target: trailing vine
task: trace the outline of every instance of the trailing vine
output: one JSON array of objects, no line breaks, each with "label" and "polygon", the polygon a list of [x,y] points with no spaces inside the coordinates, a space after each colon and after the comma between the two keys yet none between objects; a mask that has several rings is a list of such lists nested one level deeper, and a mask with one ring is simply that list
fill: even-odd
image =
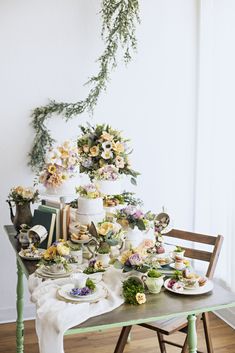
[{"label": "trailing vine", "polygon": [[52,146],[54,139],[51,137],[50,132],[46,126],[46,121],[55,114],[61,115],[67,121],[75,116],[79,115],[86,111],[92,114],[101,93],[106,90],[110,76],[110,72],[117,66],[117,58],[120,50],[124,62],[127,63],[132,59],[132,52],[136,50],[137,42],[135,33],[136,25],[139,21],[139,0],[102,0],[101,14],[102,18],[102,30],[101,34],[105,45],[104,51],[97,61],[99,64],[99,69],[98,73],[90,78],[86,84],[91,87],[87,97],[83,100],[73,103],[57,102],[51,99],[47,105],[35,108],[32,113],[32,125],[35,132],[35,136],[32,149],[29,155],[30,159],[29,164],[34,171],[38,172],[43,166],[45,162],[45,155],[48,148]]}]

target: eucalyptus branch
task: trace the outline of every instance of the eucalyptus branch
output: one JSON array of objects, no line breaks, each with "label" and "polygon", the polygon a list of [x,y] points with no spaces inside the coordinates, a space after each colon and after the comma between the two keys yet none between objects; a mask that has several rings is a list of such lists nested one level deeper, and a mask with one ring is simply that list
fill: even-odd
[{"label": "eucalyptus branch", "polygon": [[106,90],[108,82],[110,78],[110,73],[117,65],[118,54],[120,49],[124,62],[127,63],[131,60],[131,53],[136,50],[137,44],[137,40],[135,35],[136,25],[139,21],[139,0],[103,0],[101,9],[102,23],[102,38],[105,44],[105,48],[102,54],[98,59],[99,69],[97,75],[91,76],[86,84],[90,86],[90,91],[86,99],[73,103],[68,103],[58,102],[51,100],[47,105],[34,109],[32,113],[32,125],[35,132],[35,136],[32,149],[29,155],[30,159],[29,164],[34,171],[39,171],[45,163],[45,155],[47,150],[54,143],[54,139],[50,136],[50,132],[45,125],[46,121],[55,114],[62,116],[66,121],[87,111],[92,115],[101,93]]}]

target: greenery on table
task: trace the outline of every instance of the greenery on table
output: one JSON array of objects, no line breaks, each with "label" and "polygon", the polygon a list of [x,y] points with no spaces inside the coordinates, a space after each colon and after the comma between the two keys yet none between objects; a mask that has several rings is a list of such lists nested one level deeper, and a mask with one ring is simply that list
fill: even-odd
[{"label": "greenery on table", "polygon": [[52,146],[54,140],[51,136],[46,124],[47,120],[55,114],[60,115],[67,121],[75,116],[79,115],[86,111],[92,114],[101,93],[106,90],[108,82],[110,78],[110,73],[117,65],[117,60],[120,53],[126,64],[131,60],[131,53],[136,50],[137,42],[135,33],[136,25],[139,21],[139,0],[102,0],[101,12],[102,20],[102,38],[105,44],[104,52],[99,57],[97,61],[99,65],[99,70],[97,74],[90,77],[87,83],[90,87],[90,91],[85,99],[72,103],[57,102],[51,99],[47,105],[35,108],[32,113],[32,125],[35,132],[35,136],[32,149],[28,156],[30,157],[29,164],[33,170],[38,172],[43,166],[45,162],[45,155],[48,148]]},{"label": "greenery on table", "polygon": [[144,293],[144,286],[141,280],[136,277],[131,277],[129,278],[123,282],[123,287],[122,285],[123,291],[123,296],[125,300],[125,303],[136,305],[138,303],[136,299],[136,295],[139,293]]},{"label": "greenery on table", "polygon": [[147,277],[154,278],[158,278],[162,277],[162,273],[158,271],[155,269],[150,269],[147,274],[149,276]]}]

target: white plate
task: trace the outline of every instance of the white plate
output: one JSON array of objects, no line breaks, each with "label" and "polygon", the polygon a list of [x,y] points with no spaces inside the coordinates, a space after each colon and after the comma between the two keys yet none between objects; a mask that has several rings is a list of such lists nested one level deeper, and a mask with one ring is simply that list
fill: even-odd
[{"label": "white plate", "polygon": [[74,284],[67,284],[59,288],[57,292],[60,298],[73,302],[79,303],[86,302],[93,303],[91,302],[96,302],[105,297],[106,297],[107,293],[107,291],[101,284],[97,284],[96,287],[96,291],[94,291],[91,295],[78,297],[71,296],[70,292],[73,287],[74,289]]},{"label": "white plate", "polygon": [[58,274],[54,273],[44,272],[42,268],[38,268],[35,272],[37,275],[38,276],[44,278],[48,278],[53,279],[69,277],[71,275],[72,271],[73,270],[71,270],[67,272]]},{"label": "white plate", "polygon": [[77,240],[71,237],[70,241],[71,239],[71,242],[81,244],[87,244],[92,238],[93,237],[89,237],[89,239],[83,240]]},{"label": "white plate", "polygon": [[[179,270],[177,269],[176,269],[175,265],[175,261],[174,263],[169,264],[170,267],[176,270]],[[185,269],[186,267],[184,264],[183,267],[178,271],[181,271]]]},{"label": "white plate", "polygon": [[213,283],[212,281],[207,279],[207,281],[205,285],[201,287],[198,287],[194,289],[185,289],[181,292],[174,291],[173,289],[169,288],[168,289],[168,284],[171,279],[167,279],[164,283],[164,287],[169,291],[177,294],[186,295],[199,295],[204,294],[209,292],[214,288]]},{"label": "white plate", "polygon": [[46,250],[44,249],[39,248],[39,250],[38,248],[39,253],[32,257],[33,256],[29,257],[24,255],[23,250],[23,249],[20,250],[19,255],[22,259],[29,260],[40,260],[44,251]]}]

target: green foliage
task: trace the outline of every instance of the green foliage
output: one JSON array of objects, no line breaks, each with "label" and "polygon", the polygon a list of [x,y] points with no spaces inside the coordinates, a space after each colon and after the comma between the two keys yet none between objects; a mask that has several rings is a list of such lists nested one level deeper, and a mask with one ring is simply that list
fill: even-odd
[{"label": "green foliage", "polygon": [[90,290],[94,291],[94,290],[96,287],[95,283],[89,278],[86,280],[86,288],[87,286]]},{"label": "green foliage", "polygon": [[109,244],[108,244],[105,242],[101,242],[99,248],[97,250],[98,253],[101,254],[109,254],[110,252],[110,248]]},{"label": "green foliage", "polygon": [[162,275],[162,273],[154,269],[152,269],[148,271],[148,277],[153,278],[160,278]]},{"label": "green foliage", "polygon": [[176,252],[182,252],[185,250],[179,246],[176,246],[175,250],[173,251]]},{"label": "green foliage", "polygon": [[131,60],[131,52],[136,50],[137,42],[135,34],[136,25],[139,21],[139,0],[103,0],[101,10],[102,22],[102,38],[105,44],[104,50],[98,59],[99,69],[98,73],[90,78],[86,84],[90,86],[90,90],[87,97],[83,100],[73,103],[57,102],[51,99],[47,105],[35,108],[32,113],[32,126],[35,131],[35,136],[32,149],[28,156],[30,157],[29,164],[33,170],[38,172],[45,163],[45,155],[48,148],[52,146],[54,140],[51,136],[46,124],[47,120],[55,114],[60,115],[67,121],[72,118],[81,114],[86,111],[92,114],[101,93],[106,90],[108,82],[110,78],[110,73],[117,65],[117,59],[121,51],[124,62],[127,63]]},{"label": "green foliage", "polygon": [[136,300],[136,294],[139,293],[144,293],[144,286],[141,280],[136,277],[130,277],[125,281],[123,283],[123,287],[122,285],[123,291],[123,296],[125,300],[126,303],[135,305],[138,304]]}]

